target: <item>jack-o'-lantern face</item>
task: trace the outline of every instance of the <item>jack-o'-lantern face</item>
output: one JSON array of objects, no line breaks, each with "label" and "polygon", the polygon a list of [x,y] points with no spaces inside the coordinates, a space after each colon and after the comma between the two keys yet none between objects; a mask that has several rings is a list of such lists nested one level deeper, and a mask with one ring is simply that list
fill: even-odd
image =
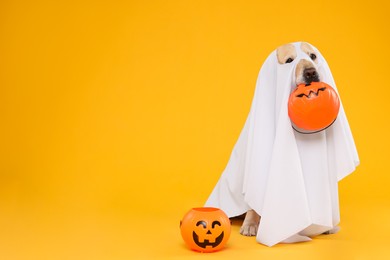
[{"label": "jack-o'-lantern face", "polygon": [[201,248],[205,248],[209,246],[213,248],[219,245],[222,241],[224,237],[224,232],[222,227],[221,229],[221,224],[219,220],[214,220],[211,224],[210,226],[207,221],[203,220],[201,220],[197,222],[193,232],[193,239],[196,244]]},{"label": "jack-o'-lantern face", "polygon": [[213,252],[221,249],[227,241],[230,235],[230,221],[224,212],[216,208],[206,208],[195,208],[191,210],[186,214],[181,222],[181,233],[184,240],[191,249],[202,252]]},{"label": "jack-o'-lantern face", "polygon": [[288,113],[293,125],[294,129],[303,133],[313,133],[318,132],[327,128],[335,121],[339,111],[340,103],[337,93],[331,86],[323,82],[313,82],[310,84],[300,84],[290,95],[288,106]]}]

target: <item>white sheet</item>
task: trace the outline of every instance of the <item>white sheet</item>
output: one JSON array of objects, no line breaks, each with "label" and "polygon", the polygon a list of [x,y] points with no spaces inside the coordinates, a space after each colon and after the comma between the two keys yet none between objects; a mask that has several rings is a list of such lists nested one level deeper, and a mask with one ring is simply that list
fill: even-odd
[{"label": "white sheet", "polygon": [[[276,51],[272,52],[263,64],[258,77],[252,106],[243,129],[234,147],[229,161],[217,184],[207,201],[205,205],[221,208],[230,217],[240,215],[253,208],[261,217],[257,238],[258,242],[270,246],[292,237],[296,234],[308,236],[314,236],[329,230],[336,226],[340,220],[339,211],[337,182],[352,172],[359,163],[359,159],[347,119],[341,102],[339,114],[334,124],[324,131],[313,134],[301,134],[294,131],[289,118],[287,108],[288,98],[295,81],[294,74],[296,65],[300,59],[310,60],[309,56],[300,49],[301,42],[293,43],[297,52],[297,58],[291,63],[282,65],[277,62]],[[313,47],[317,52],[318,61],[317,68],[322,81],[330,85],[337,91],[335,83],[327,63],[321,54]]]}]

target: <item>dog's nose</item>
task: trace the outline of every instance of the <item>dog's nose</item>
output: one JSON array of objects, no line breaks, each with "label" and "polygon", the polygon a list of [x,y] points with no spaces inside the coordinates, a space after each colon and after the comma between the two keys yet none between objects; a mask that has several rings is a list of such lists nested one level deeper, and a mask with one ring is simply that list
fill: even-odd
[{"label": "dog's nose", "polygon": [[319,76],[315,68],[308,68],[304,70],[303,75],[304,73],[304,78],[306,83],[309,84],[312,82],[318,82],[319,80]]}]

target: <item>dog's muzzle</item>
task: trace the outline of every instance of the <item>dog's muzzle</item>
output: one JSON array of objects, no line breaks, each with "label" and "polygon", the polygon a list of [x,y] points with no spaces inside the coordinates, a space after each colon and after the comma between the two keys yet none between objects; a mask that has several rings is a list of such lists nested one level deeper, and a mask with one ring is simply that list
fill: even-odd
[{"label": "dog's muzzle", "polygon": [[306,84],[309,84],[313,82],[319,82],[319,75],[316,70],[315,68],[305,68],[303,72],[303,77]]}]

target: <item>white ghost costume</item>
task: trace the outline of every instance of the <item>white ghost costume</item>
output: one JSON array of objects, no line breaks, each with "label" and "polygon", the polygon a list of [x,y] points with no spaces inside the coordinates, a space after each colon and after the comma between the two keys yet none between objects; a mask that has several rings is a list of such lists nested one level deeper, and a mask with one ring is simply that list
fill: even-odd
[{"label": "white ghost costume", "polygon": [[[295,86],[295,68],[300,59],[306,59],[311,61],[310,56],[301,50],[301,42],[293,43],[297,56],[293,62],[286,64],[278,64],[276,50],[271,53],[263,64],[258,77],[252,105],[243,129],[234,147],[228,163],[220,178],[204,206],[220,207],[230,217],[241,215],[251,209],[255,210],[261,217],[260,223],[257,234],[257,241],[268,246],[272,246],[281,242],[294,242],[301,241],[336,228],[340,220],[338,196],[338,181],[354,171],[359,162],[358,155],[347,119],[341,102],[337,119],[330,127],[323,131],[312,134],[302,134],[295,131],[292,127],[288,112],[288,99],[291,91]],[[337,89],[332,74],[326,61],[317,49],[313,47],[316,52],[318,61],[316,67],[322,81]]]}]

